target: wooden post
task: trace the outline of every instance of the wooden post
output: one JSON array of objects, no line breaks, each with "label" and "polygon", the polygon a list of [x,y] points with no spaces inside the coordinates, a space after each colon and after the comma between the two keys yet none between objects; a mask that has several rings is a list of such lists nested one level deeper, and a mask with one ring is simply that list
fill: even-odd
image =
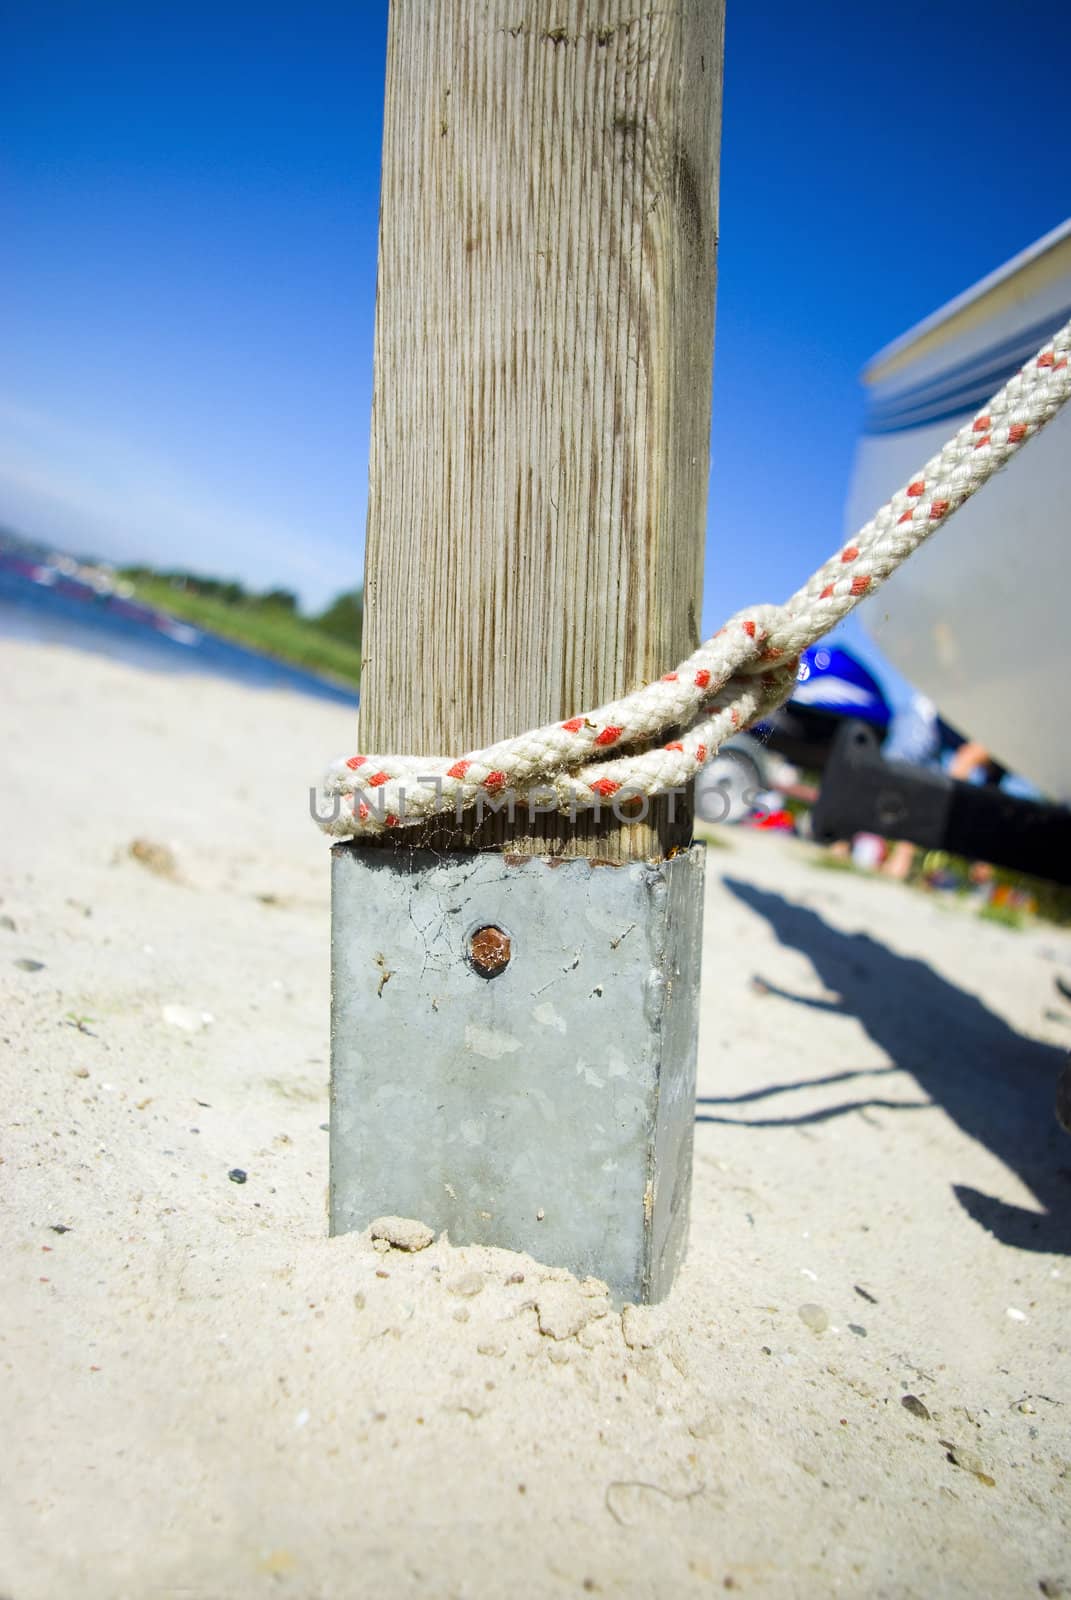
[{"label": "wooden post", "polygon": [[[359,748],[434,753],[471,749],[607,701],[667,671],[697,645],[708,481],[723,0],[680,0],[646,12],[623,0],[393,0],[388,50]],[[553,820],[515,830],[510,848],[631,860],[664,854],[691,834],[686,805],[675,831],[662,804],[648,826],[571,827]]]},{"label": "wooden post", "polygon": [[[722,51],[723,0],[674,0],[647,12],[618,0],[393,0],[388,50],[359,748],[366,751],[459,752],[602,703],[666,671],[697,644],[708,472]],[[403,973],[351,1010],[373,954],[397,975],[405,957],[353,944],[351,916],[390,919],[368,896],[391,855],[403,880],[409,915],[437,856],[413,856],[409,835],[380,847],[348,846],[336,851],[335,1081],[333,1226],[359,1226],[421,1189],[385,1183],[381,1204],[368,1192],[366,1155],[398,1108],[378,1093],[368,1040],[355,1047],[351,1030],[381,1027],[380,1059],[397,1059]],[[690,841],[690,808],[657,801],[646,823],[528,817],[426,831],[416,843],[454,851],[465,884],[476,883],[463,852],[494,846],[508,858],[577,856],[607,864],[576,878],[539,869],[511,914],[541,923],[539,882],[571,882],[589,929],[599,924],[598,896],[625,893],[608,864],[645,863],[648,874]],[[629,880],[656,921],[616,959],[626,989],[667,959],[666,984],[691,998],[672,1027],[659,1007],[644,1071],[654,1072],[645,1110],[647,1179],[635,1195],[650,1234],[660,1155],[680,1166],[690,1158],[690,1121],[668,1154],[658,1130],[660,1085],[693,1071],[699,927],[689,925],[690,952],[664,922],[669,902],[699,917],[695,888],[656,894],[642,872]],[[518,1243],[516,1222],[479,1226],[488,1209],[458,1204],[426,1219],[498,1243]],[[439,1008],[417,986],[406,1002],[427,1005],[424,1032],[407,1040],[423,1060],[451,1056]],[[454,997],[477,1034],[489,1025],[480,1008],[504,1003],[505,977]],[[619,1263],[615,1282],[635,1298],[661,1292],[668,1273]],[[442,1166],[444,1193],[458,1188],[451,1171],[444,1149],[411,1151],[411,1160]],[[516,1124],[500,1175],[524,1165],[524,1127]],[[510,982],[522,985],[526,928],[515,926]],[[585,1030],[567,1016],[561,1022],[574,1048]],[[679,1234],[681,1171],[670,1175]],[[405,1165],[406,1147],[393,1142],[390,1171]],[[671,1034],[679,1063],[660,1055]]]}]

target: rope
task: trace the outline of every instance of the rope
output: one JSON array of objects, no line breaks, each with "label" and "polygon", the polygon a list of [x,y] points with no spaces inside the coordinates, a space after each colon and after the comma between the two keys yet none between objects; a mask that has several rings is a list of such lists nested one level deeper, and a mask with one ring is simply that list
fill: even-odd
[{"label": "rope", "polygon": [[[800,655],[866,598],[1056,415],[1071,393],[1071,322],[1067,323],[958,433],[783,605],[762,605],[738,613],[671,673],[617,701],[456,758],[359,754],[333,764],[324,778],[323,793],[332,803],[331,814],[317,818],[324,831],[334,836],[371,835],[485,802],[511,797],[516,807],[574,812],[595,809],[612,800],[622,816],[626,797],[638,802],[683,787],[709,761],[726,738],[771,714],[793,691]],[[675,735],[655,748],[619,755],[616,751],[664,738]]]}]

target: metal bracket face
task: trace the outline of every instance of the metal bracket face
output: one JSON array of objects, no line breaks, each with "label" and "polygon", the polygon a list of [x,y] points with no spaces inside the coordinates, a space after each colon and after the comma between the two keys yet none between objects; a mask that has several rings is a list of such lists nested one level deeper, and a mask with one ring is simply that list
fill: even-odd
[{"label": "metal bracket face", "polygon": [[363,1228],[382,1213],[419,1218],[457,1242],[491,1244],[528,1252],[543,1262],[604,1279],[621,1300],[655,1300],[667,1293],[685,1247],[690,1188],[705,851],[697,845],[667,861],[616,866],[543,857],[391,851],[341,844],[332,853],[332,995],[331,1232]]}]

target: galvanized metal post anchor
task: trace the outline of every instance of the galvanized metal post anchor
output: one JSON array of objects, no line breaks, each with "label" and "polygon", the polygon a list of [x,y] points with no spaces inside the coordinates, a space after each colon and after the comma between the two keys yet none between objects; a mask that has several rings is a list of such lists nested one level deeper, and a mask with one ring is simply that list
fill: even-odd
[{"label": "galvanized metal post anchor", "polygon": [[383,1212],[419,1218],[458,1242],[502,1245],[604,1280],[625,1301],[656,1301],[668,1291],[685,1248],[691,1176],[704,850],[696,845],[662,862],[609,865],[579,859],[417,851],[406,853],[340,845],[333,851],[332,994],[331,1231],[362,1228]]}]

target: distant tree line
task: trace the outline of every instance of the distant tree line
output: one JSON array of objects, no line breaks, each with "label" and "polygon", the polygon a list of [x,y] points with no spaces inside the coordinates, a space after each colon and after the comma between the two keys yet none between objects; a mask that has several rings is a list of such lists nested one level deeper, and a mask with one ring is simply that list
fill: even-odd
[{"label": "distant tree line", "polygon": [[[122,569],[122,575],[135,583],[148,580],[167,583],[174,590],[247,610],[288,614],[295,617],[300,615],[298,597],[293,591],[283,588],[274,588],[263,591],[250,590],[238,580],[217,578],[178,569],[161,570],[143,566],[130,566]],[[352,646],[360,643],[363,618],[363,589],[355,588],[337,595],[322,612],[301,619]]]},{"label": "distant tree line", "polygon": [[327,633],[350,643],[356,643],[361,639],[363,623],[363,589],[356,588],[339,594],[315,620],[316,624]]}]

